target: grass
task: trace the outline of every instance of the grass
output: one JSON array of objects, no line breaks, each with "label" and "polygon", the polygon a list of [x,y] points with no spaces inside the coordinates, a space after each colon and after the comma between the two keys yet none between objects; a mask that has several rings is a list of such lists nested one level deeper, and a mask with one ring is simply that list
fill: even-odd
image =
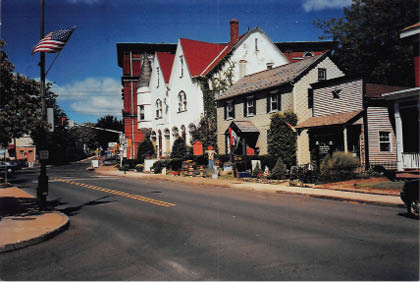
[{"label": "grass", "polygon": [[401,190],[403,187],[404,186],[404,182],[400,181],[396,182],[389,181],[386,181],[382,182],[376,182],[368,183],[370,182],[365,183],[361,183],[353,185],[357,188],[368,188],[387,189],[397,189]]}]

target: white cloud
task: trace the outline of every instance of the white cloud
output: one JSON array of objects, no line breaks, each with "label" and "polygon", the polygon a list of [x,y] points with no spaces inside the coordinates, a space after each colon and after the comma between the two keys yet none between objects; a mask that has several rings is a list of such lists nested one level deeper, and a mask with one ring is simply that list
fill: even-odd
[{"label": "white cloud", "polygon": [[58,96],[58,103],[65,103],[70,106],[70,111],[72,111],[83,114],[89,114],[95,116],[103,116],[109,114],[119,117],[121,117],[122,104],[121,95],[121,83],[113,78],[94,78],[90,77],[83,80],[64,85],[54,85],[52,89]]},{"label": "white cloud", "polygon": [[317,11],[323,10],[326,9],[337,9],[342,8],[347,6],[351,6],[352,0],[305,0],[303,4],[303,7],[306,12]]}]

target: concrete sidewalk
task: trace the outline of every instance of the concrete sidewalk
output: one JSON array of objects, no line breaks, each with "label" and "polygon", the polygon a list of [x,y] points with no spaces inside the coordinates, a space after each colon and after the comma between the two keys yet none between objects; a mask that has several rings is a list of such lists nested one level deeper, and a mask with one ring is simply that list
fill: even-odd
[{"label": "concrete sidewalk", "polygon": [[52,237],[67,228],[69,224],[69,218],[63,213],[55,211],[39,211],[35,198],[29,194],[16,187],[0,187],[0,253],[15,250],[42,242]]},{"label": "concrete sidewalk", "polygon": [[94,171],[100,174],[118,176],[122,177],[137,178],[155,180],[169,181],[188,184],[203,185],[239,189],[251,191],[255,191],[273,193],[278,193],[299,194],[314,197],[356,202],[382,205],[404,207],[404,204],[398,195],[387,195],[358,191],[345,191],[329,189],[324,189],[321,187],[303,187],[289,186],[288,181],[280,184],[266,184],[249,182],[245,182],[238,180],[223,180],[205,179],[197,177],[190,177],[159,175],[129,171],[125,173],[116,169],[111,169],[108,167],[100,167]]}]

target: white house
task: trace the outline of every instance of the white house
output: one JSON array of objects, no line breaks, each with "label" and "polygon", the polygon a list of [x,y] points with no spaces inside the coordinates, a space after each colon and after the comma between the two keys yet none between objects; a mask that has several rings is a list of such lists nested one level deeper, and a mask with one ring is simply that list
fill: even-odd
[{"label": "white house", "polygon": [[191,145],[191,133],[199,122],[204,110],[203,95],[200,83],[201,78],[209,79],[217,76],[230,69],[233,75],[232,82],[234,83],[244,76],[290,63],[288,59],[261,29],[257,27],[239,36],[238,21],[232,19],[230,23],[231,39],[228,44],[211,43],[182,38],[178,40],[175,54],[156,52],[152,59],[143,60],[140,79],[137,85],[138,117],[138,129],[149,129],[151,133],[151,138],[154,142],[159,156],[165,156],[170,152],[173,142],[179,137],[183,137],[187,144]]}]

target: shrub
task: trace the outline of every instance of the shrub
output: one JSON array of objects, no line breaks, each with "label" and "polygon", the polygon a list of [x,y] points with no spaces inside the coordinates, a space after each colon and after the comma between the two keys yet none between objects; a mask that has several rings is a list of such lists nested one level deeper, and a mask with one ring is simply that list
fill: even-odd
[{"label": "shrub", "polygon": [[139,163],[143,163],[146,156],[151,156],[155,154],[155,150],[152,142],[147,138],[146,138],[139,144],[138,149],[137,159],[141,162]]},{"label": "shrub", "polygon": [[187,154],[187,146],[185,145],[185,141],[181,138],[177,138],[179,139],[176,139],[172,147],[171,156],[170,154],[171,159],[180,158],[186,158]]},{"label": "shrub", "polygon": [[276,163],[271,173],[270,178],[275,179],[285,179],[287,175],[287,169],[282,159],[280,158],[278,158]]},{"label": "shrub", "polygon": [[167,167],[174,171],[179,171],[181,169],[182,165],[182,164],[184,160],[183,158],[176,158],[169,160],[169,161],[167,165]]},{"label": "shrub", "polygon": [[159,160],[155,162],[154,162],[153,166],[150,168],[152,168],[154,173],[157,174],[161,173],[163,168],[168,166],[168,161],[166,160]]},{"label": "shrub", "polygon": [[332,157],[326,156],[322,161],[320,165],[320,175],[319,177],[321,181],[326,182],[345,180],[352,179],[356,177],[355,169],[360,165],[358,158],[353,156],[351,153],[339,152],[334,152]]},{"label": "shrub", "polygon": [[139,172],[143,172],[144,168],[144,164],[137,164],[135,167],[136,171]]},{"label": "shrub", "polygon": [[273,114],[270,118],[270,130],[268,136],[268,153],[276,158],[281,158],[288,168],[292,166],[296,165],[296,134],[292,128],[297,125],[297,118],[296,114],[290,111],[285,112]]}]

